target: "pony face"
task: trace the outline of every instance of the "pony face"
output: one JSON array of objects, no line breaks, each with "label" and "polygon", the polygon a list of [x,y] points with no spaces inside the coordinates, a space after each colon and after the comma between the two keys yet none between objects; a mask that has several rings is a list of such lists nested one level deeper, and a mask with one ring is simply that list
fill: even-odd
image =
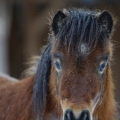
[{"label": "pony face", "polygon": [[111,51],[110,41],[108,39],[111,33],[113,24],[111,15],[107,12],[99,13],[91,13],[80,11],[75,10],[70,12],[66,14],[59,11],[55,16],[53,20],[53,29],[55,36],[54,42],[52,44],[51,56],[52,62],[52,67],[50,80],[50,88],[53,93],[56,97],[57,101],[59,101],[63,115],[62,116],[63,120],[92,120],[94,116],[94,111],[100,103],[104,94],[105,89],[106,85],[106,79],[108,75],[109,61],[110,61]]},{"label": "pony face", "polygon": [[110,57],[110,53],[109,49],[104,49],[99,46],[97,46],[92,53],[80,60],[80,55],[75,53],[77,52],[75,51],[74,50],[74,54],[69,54],[72,52],[67,52],[59,49],[59,51],[55,50],[55,52],[53,49],[52,58],[52,62],[53,68],[51,69],[55,72],[53,72],[52,77],[54,76],[54,80],[52,79],[51,83],[52,88],[53,87],[57,97],[58,97],[63,111],[63,116],[65,120],[67,120],[68,117],[73,115],[76,119],[81,118],[81,116],[86,116],[87,114],[86,120],[88,116],[91,120],[94,113],[94,110],[100,103],[104,92],[106,79],[108,70]]}]

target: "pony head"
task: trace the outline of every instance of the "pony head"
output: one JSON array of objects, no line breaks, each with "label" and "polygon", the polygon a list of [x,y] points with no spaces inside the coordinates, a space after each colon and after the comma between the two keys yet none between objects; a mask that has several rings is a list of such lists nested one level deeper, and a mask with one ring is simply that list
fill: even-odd
[{"label": "pony head", "polygon": [[[43,53],[38,68],[35,81],[34,90],[34,98],[35,108],[41,119],[43,119],[45,112],[50,117],[52,113],[58,115],[57,119],[68,120],[92,120],[100,116],[94,111],[99,111],[99,107],[104,100],[106,93],[107,95],[108,84],[108,80],[110,80],[110,62],[112,53],[111,48],[111,43],[109,39],[113,30],[113,19],[110,13],[106,11],[100,12],[94,11],[90,11],[79,9],[67,9],[69,10],[58,11],[54,17],[52,21],[52,32],[50,44],[46,48]],[[51,118],[46,118],[44,119],[49,119]],[[56,119],[53,117],[51,119]]]}]

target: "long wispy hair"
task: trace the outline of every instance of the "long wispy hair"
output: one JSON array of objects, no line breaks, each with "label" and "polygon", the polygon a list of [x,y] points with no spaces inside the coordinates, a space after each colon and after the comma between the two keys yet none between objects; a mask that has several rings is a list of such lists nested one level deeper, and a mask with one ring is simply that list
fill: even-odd
[{"label": "long wispy hair", "polygon": [[43,51],[42,56],[41,54],[41,59],[37,69],[36,78],[35,76],[34,91],[33,99],[35,111],[39,118],[42,120],[43,115],[45,110],[46,104],[46,99],[48,88],[48,84],[47,84],[49,81],[50,74],[51,68],[51,57],[50,52],[51,48],[51,44],[49,43]]}]

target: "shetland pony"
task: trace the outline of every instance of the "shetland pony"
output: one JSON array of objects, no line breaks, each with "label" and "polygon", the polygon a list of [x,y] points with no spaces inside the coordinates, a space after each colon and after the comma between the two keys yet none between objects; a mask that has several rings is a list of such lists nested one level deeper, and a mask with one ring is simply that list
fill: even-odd
[{"label": "shetland pony", "polygon": [[20,81],[16,80],[12,80],[12,78],[8,77],[0,77],[0,120],[116,120],[116,103],[114,99],[114,93],[113,91],[114,87],[112,78],[110,65],[112,56],[112,44],[110,40],[114,25],[113,19],[110,13],[106,11],[92,11],[72,8],[74,9],[67,9],[69,10],[58,11],[51,21],[51,33],[49,36],[49,42],[43,51],[40,60],[36,63],[37,69],[35,69],[33,74],[32,74]]}]

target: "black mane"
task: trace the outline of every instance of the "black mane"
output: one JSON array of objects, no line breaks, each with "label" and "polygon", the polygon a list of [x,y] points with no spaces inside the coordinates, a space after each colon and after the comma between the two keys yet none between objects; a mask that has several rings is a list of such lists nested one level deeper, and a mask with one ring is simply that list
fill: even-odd
[{"label": "black mane", "polygon": [[51,43],[49,43],[44,50],[41,56],[41,58],[40,62],[38,66],[36,75],[35,80],[33,91],[34,92],[33,97],[33,103],[35,110],[36,113],[39,119],[42,120],[42,116],[43,117],[46,105],[46,102],[48,87],[49,80],[51,68],[51,53],[50,55],[51,47]]}]

